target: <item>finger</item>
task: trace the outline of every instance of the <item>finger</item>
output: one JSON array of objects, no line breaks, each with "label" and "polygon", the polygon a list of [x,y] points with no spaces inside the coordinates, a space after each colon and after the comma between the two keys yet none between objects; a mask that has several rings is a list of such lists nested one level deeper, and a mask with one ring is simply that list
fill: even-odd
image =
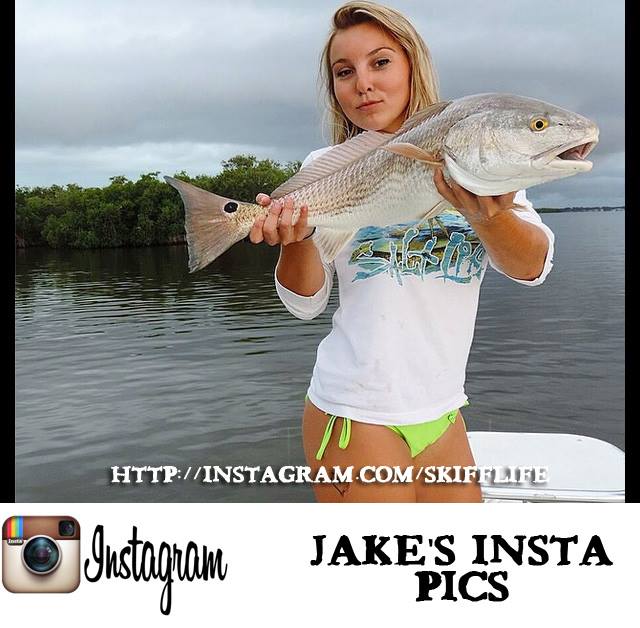
[{"label": "finger", "polygon": [[282,209],[282,204],[281,200],[278,200],[273,203],[265,220],[263,230],[264,239],[270,246],[279,243],[280,239],[277,231],[279,219]]},{"label": "finger", "polygon": [[460,203],[459,207],[463,207],[467,209],[472,209],[478,207],[480,199],[488,197],[479,197],[464,188],[454,181],[452,179],[451,187],[455,195]]},{"label": "finger", "polygon": [[500,211],[506,207],[503,200],[500,200],[500,197],[494,196],[480,196],[472,195],[478,207],[485,211],[487,215],[493,215],[497,212]]},{"label": "finger", "polygon": [[284,201],[284,206],[280,218],[279,233],[282,245],[286,245],[290,243],[294,240],[294,235],[292,225],[292,216],[294,211],[293,200],[288,196]]},{"label": "finger", "polygon": [[271,204],[271,198],[267,195],[262,193],[258,193],[256,197],[256,202],[261,205],[263,206],[267,206]]},{"label": "finger", "polygon": [[262,242],[264,238],[263,235],[263,228],[265,217],[261,216],[256,219],[250,231],[249,236],[250,241],[255,244]]},{"label": "finger", "polygon": [[445,179],[441,168],[438,168],[434,174],[434,182],[438,191],[440,195],[453,205],[454,207],[458,207],[458,200],[455,195],[452,189],[450,188]]},{"label": "finger", "polygon": [[493,197],[495,202],[499,205],[501,209],[508,209],[512,208],[516,205],[515,202],[515,198],[516,192],[506,194]]},{"label": "finger", "polygon": [[300,241],[306,237],[310,234],[310,229],[308,225],[308,212],[309,210],[307,205],[303,205],[300,210],[300,215],[298,221],[295,226],[295,240]]}]

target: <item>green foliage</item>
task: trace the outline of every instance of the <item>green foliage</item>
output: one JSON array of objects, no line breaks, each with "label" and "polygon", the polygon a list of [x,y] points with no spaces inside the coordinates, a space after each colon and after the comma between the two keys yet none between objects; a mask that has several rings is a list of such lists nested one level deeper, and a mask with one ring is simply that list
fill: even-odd
[{"label": "green foliage", "polygon": [[223,170],[212,182],[217,194],[241,201],[253,201],[259,192],[269,193],[297,172],[300,166],[300,162],[287,163],[282,169],[277,162],[268,159],[259,161],[252,155],[238,155],[226,161],[222,162]]},{"label": "green foliage", "polygon": [[[134,182],[121,175],[110,177],[110,184],[103,188],[83,188],[77,185],[42,187],[17,187],[15,194],[16,216],[16,234],[29,245],[46,245],[56,248],[95,248],[129,246],[144,246],[184,241],[184,208],[178,192],[161,179],[158,172],[143,174]],[[287,163],[283,166],[270,159],[258,160],[252,155],[237,155],[222,163],[223,170],[215,176],[201,174],[193,178],[183,171],[176,173],[175,177],[226,197],[242,201],[253,201],[258,192],[269,193],[297,172],[301,165],[299,161]]]}]

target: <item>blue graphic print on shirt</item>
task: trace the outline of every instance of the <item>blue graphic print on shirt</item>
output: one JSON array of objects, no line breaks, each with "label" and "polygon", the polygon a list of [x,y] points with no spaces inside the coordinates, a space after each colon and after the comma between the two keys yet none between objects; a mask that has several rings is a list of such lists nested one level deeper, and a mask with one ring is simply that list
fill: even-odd
[{"label": "blue graphic print on shirt", "polygon": [[468,223],[459,212],[450,210],[439,215],[435,218],[414,223],[406,223],[385,227],[366,227],[359,230],[355,237],[349,264],[356,264],[361,270],[355,274],[353,281],[366,279],[382,273],[388,273],[402,285],[402,276],[413,275],[421,278],[434,273],[433,277],[458,283],[469,283],[475,278],[479,280],[482,274],[485,250]]}]

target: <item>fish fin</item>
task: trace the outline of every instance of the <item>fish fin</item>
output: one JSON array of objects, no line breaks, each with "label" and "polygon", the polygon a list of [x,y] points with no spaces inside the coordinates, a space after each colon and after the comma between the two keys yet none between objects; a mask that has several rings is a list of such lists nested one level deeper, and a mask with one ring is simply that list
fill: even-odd
[{"label": "fish fin", "polygon": [[357,230],[345,231],[327,228],[317,228],[313,238],[314,243],[318,249],[323,262],[330,263],[334,261],[338,254],[342,249],[354,236]]},{"label": "fish fin", "polygon": [[434,104],[416,113],[405,121],[402,127],[394,134],[375,131],[365,131],[346,141],[332,148],[281,185],[271,192],[271,199],[281,198],[297,190],[334,173],[362,157],[366,154],[381,147],[387,142],[431,117],[435,116],[447,107],[451,101],[443,101]]},{"label": "fish fin", "polygon": [[393,134],[371,131],[366,131],[340,144],[335,146],[301,170],[273,191],[270,195],[272,199],[277,199],[285,196],[320,179],[328,176],[343,168],[350,163],[359,159],[364,155],[376,149],[394,137]]},{"label": "fish fin", "polygon": [[419,230],[424,226],[428,226],[429,221],[441,213],[446,209],[451,207],[451,203],[447,200],[443,200],[435,204],[432,208],[427,211],[420,221],[414,226]]},{"label": "fish fin", "polygon": [[248,235],[250,228],[243,227],[238,221],[234,213],[228,213],[224,211],[225,204],[232,202],[240,206],[239,202],[212,193],[186,182],[165,175],[164,180],[179,192],[185,206],[185,229],[188,246],[189,262],[189,271],[193,272],[202,268],[209,264],[234,244]]},{"label": "fish fin", "polygon": [[445,161],[447,157],[456,165],[459,160],[458,156],[454,153],[452,149],[445,144],[443,147],[444,154],[445,156]]},{"label": "fish fin", "polygon": [[429,106],[417,112],[405,120],[402,126],[395,134],[397,136],[413,128],[424,121],[442,112],[452,101],[440,101]]},{"label": "fish fin", "polygon": [[413,144],[404,142],[406,143],[398,143],[388,144],[382,147],[382,149],[400,155],[432,165],[439,166],[443,165],[444,161],[435,155],[424,150]]}]

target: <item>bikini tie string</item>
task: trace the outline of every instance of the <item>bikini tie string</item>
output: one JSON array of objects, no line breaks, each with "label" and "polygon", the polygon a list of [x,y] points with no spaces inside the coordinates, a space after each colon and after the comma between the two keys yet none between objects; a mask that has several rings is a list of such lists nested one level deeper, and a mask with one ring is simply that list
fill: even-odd
[{"label": "bikini tie string", "polygon": [[[338,417],[335,415],[329,415],[329,420],[326,427],[320,446],[316,455],[316,460],[321,460],[325,450],[330,440],[334,425]],[[342,449],[346,449],[350,441],[351,429],[351,420],[347,418],[343,418],[342,430],[339,439],[338,446]]]}]

